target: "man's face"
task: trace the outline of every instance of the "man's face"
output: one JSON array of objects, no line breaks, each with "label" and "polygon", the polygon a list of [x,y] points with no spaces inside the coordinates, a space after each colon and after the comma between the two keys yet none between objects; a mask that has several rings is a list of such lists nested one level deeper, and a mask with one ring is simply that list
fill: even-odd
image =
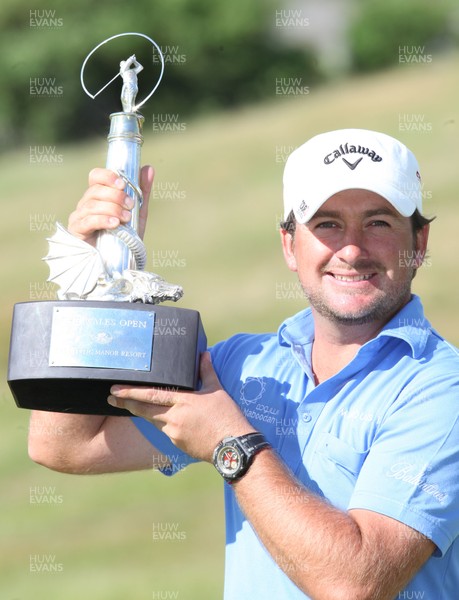
[{"label": "man's face", "polygon": [[382,327],[410,298],[411,281],[416,267],[420,266],[426,250],[428,227],[423,228],[420,233],[414,236],[409,218],[401,216],[391,204],[376,193],[364,190],[347,190],[336,194],[326,201],[309,222],[303,225],[297,224],[294,240],[287,232],[281,232],[285,259],[290,269],[297,272],[302,287],[314,311],[333,322],[349,325],[380,322]]}]

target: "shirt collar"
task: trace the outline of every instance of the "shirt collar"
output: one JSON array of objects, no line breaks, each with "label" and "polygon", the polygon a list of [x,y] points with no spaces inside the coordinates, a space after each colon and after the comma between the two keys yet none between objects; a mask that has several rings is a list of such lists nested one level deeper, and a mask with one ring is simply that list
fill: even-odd
[{"label": "shirt collar", "polygon": [[314,322],[311,310],[310,308],[306,308],[283,322],[279,328],[278,333],[278,339],[280,344],[284,346],[304,345],[313,342],[314,338]]},{"label": "shirt collar", "polygon": [[417,358],[422,355],[433,327],[425,317],[421,301],[417,295],[412,295],[410,301],[386,324],[377,337],[389,336],[398,338],[405,341],[411,348],[412,357]]},{"label": "shirt collar", "polygon": [[[389,337],[398,338],[406,342],[410,347],[411,353],[414,358],[419,357],[424,351],[431,329],[431,325],[425,317],[421,301],[417,295],[412,295],[410,300],[383,328],[377,336],[362,346],[367,347],[380,342],[382,337]],[[311,309],[307,308],[284,321],[279,328],[278,333],[279,343],[284,346],[302,346],[313,343],[314,337],[314,323]]]}]

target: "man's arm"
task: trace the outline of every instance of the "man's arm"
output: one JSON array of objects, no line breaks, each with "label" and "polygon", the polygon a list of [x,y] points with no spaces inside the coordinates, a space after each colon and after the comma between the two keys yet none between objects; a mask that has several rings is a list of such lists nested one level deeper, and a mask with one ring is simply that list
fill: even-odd
[{"label": "man's arm", "polygon": [[155,464],[165,466],[166,461],[156,449],[143,437],[129,417],[108,417],[96,415],[74,415],[41,411],[32,411],[29,428],[29,456],[34,461],[56,471],[77,474],[94,474],[137,470],[152,468]]},{"label": "man's arm", "polygon": [[[32,411],[29,432],[29,454],[32,460],[56,470],[73,473],[98,473],[152,468],[154,464],[166,464],[158,459],[160,455],[142,435],[128,417],[108,417],[96,415],[74,415],[41,411]],[[124,193],[125,183],[114,173],[106,169],[93,169],[89,175],[89,186],[77,206],[76,210],[70,215],[68,229],[73,235],[95,245],[98,229],[115,229],[119,224],[129,222],[132,200]],[[149,196],[153,180],[153,171],[151,167],[144,167],[141,172],[140,184],[144,195],[144,201],[140,213],[140,228],[139,235],[143,236],[146,222]]]},{"label": "man's arm", "polygon": [[[256,457],[247,474],[233,485],[240,506],[259,538],[277,563],[297,586],[315,600],[392,600],[422,566],[436,548],[433,542],[417,534],[409,527],[384,515],[367,510],[342,511],[335,508],[303,486],[288,470],[273,450],[262,450]],[[149,420],[170,437],[177,446],[192,456],[210,462],[215,447],[225,437],[242,435],[255,430],[236,404],[221,386],[213,369],[208,355],[204,355],[201,364],[202,387],[199,392],[177,392],[123,385],[112,386],[111,404],[128,410]]]},{"label": "man's arm", "polygon": [[340,511],[306,489],[291,475],[273,451],[262,451],[255,459],[246,476],[234,484],[234,489],[241,508],[262,542],[278,564],[302,591],[317,600],[392,600],[408,583],[434,551],[435,545],[428,539],[421,536],[405,525],[386,516],[367,510]]}]

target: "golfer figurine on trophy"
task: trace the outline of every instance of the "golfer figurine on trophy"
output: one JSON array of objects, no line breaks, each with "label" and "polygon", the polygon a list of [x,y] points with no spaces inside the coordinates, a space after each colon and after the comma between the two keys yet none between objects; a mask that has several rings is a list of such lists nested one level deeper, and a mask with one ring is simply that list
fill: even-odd
[{"label": "golfer figurine on trophy", "polygon": [[[55,234],[49,240],[49,252],[45,258],[50,270],[49,280],[59,285],[58,301],[20,303],[15,306],[11,338],[8,381],[18,407],[88,414],[128,414],[105,403],[110,387],[115,381],[190,389],[195,389],[198,383],[199,356],[206,348],[206,339],[198,311],[155,305],[166,300],[178,301],[184,292],[180,286],[168,283],[158,275],[144,271],[146,263],[146,249],[137,232],[142,195],[139,185],[143,116],[136,111],[151,97],[158,86],[164,69],[164,61],[161,51],[154,41],[143,34],[127,33],[109,38],[94,48],[82,64],[81,83],[86,93],[93,99],[120,75],[122,79],[121,102],[124,111],[111,114],[106,167],[117,173],[126,183],[126,192],[135,200],[130,222],[113,230],[99,232],[96,247],[76,238],[57,222]],[[161,73],[155,87],[141,103],[135,104],[138,90],[137,77],[143,68],[134,55],[121,61],[118,74],[93,96],[84,85],[84,70],[88,60],[99,47],[115,38],[129,35],[144,37],[158,50],[161,60]],[[161,328],[155,328],[156,319],[180,324],[180,335],[161,335]]]}]

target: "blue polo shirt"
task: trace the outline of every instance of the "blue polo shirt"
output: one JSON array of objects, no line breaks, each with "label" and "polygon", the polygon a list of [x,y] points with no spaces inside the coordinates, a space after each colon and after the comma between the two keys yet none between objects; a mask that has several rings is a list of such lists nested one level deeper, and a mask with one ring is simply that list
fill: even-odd
[{"label": "blue polo shirt", "polygon": [[[431,326],[425,318],[419,298],[414,297],[381,331],[378,336],[362,346],[350,363],[334,376],[316,386],[311,367],[311,352],[315,327],[309,308],[286,320],[275,334],[239,334],[211,348],[213,364],[221,383],[254,426],[263,433],[282,459],[303,485],[343,511],[355,508],[371,510],[391,517],[411,527],[410,535],[426,536],[436,544],[437,550],[397,598],[421,598],[425,600],[457,600],[459,579],[459,354]],[[288,564],[277,564],[264,548],[241,511],[230,486],[225,483],[226,548],[225,600],[278,598],[303,599],[307,598],[288,578]],[[152,425],[142,419],[133,418],[139,429],[172,462],[169,475],[193,461]]]}]

